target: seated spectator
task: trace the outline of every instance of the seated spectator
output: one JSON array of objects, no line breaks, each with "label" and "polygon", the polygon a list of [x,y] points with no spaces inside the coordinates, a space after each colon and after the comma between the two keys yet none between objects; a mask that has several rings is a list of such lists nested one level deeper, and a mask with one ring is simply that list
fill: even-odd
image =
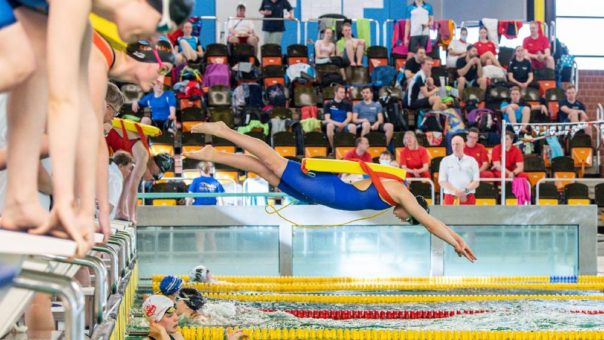
[{"label": "seated spectator", "polygon": [[578,101],[576,97],[577,93],[577,88],[573,85],[568,85],[566,89],[566,99],[559,102],[559,106],[560,110],[558,114],[558,121],[562,123],[573,122],[583,122],[588,120],[588,117],[586,113],[586,107],[582,102]]},{"label": "seated spectator", "polygon": [[176,120],[176,98],[174,93],[170,90],[164,91],[164,85],[160,82],[156,82],[153,86],[153,93],[150,93],[144,96],[138,101],[134,101],[132,104],[132,111],[137,112],[141,107],[143,108],[148,107],[151,112],[151,118],[144,116],[140,123],[153,125],[165,131],[173,133]]},{"label": "seated spectator", "polygon": [[457,60],[466,56],[468,44],[467,40],[468,32],[466,27],[462,27],[460,31],[460,40],[453,40],[449,45],[447,51],[447,55],[446,64],[447,68],[457,68]]},{"label": "seated spectator", "polygon": [[393,135],[394,129],[393,124],[384,122],[384,116],[381,104],[373,101],[373,90],[369,87],[364,87],[361,92],[363,100],[354,106],[353,111],[353,116],[352,120],[357,129],[361,128],[361,138],[371,131],[377,131],[385,133],[386,137],[386,145],[389,145]]},{"label": "seated spectator", "polygon": [[523,47],[519,46],[515,48],[515,54],[508,67],[508,83],[510,87],[517,86],[524,89],[529,87],[539,89],[539,84],[533,81],[534,79],[531,63],[528,59],[525,58],[525,51]]},{"label": "seated spectator", "polygon": [[439,87],[435,86],[434,80],[431,77],[431,72],[433,61],[430,57],[422,58],[421,65],[421,70],[412,78],[407,91],[407,106],[413,109],[419,109],[430,108],[434,110],[442,110],[446,109],[446,105],[441,102],[440,96],[436,95],[440,90]]},{"label": "seated spectator", "polygon": [[315,42],[315,64],[326,64],[331,63],[331,58],[336,55],[336,47],[333,41],[333,29],[329,28],[325,28],[323,32],[323,38]]},{"label": "seated spectator", "polygon": [[424,2],[424,0],[414,0],[406,9],[404,18],[406,21],[404,36],[405,37],[404,42],[409,47],[409,58],[415,53],[419,47],[426,48],[428,41],[431,27],[433,20],[433,10],[431,5]]},{"label": "seated spectator", "polygon": [[246,9],[245,4],[241,3],[237,7],[237,13],[235,19],[230,19],[227,24],[228,36],[227,40],[231,44],[248,44],[253,46],[256,52],[259,40],[259,39],[255,32],[253,22],[249,20],[245,19]]},{"label": "seated spectator", "polygon": [[192,23],[186,21],[183,26],[183,35],[177,39],[178,50],[180,58],[184,59],[184,61],[191,61],[195,62],[203,57],[204,52],[198,37],[192,36],[193,28]]},{"label": "seated spectator", "polygon": [[[192,183],[189,186],[188,193],[224,193],[225,191],[220,182],[211,175],[213,167],[213,163],[202,161],[197,166],[200,176],[194,179]],[[186,199],[187,205],[217,205],[220,200],[220,205],[222,205],[222,199],[214,197],[199,197],[193,198],[189,197]]]},{"label": "seated spectator", "polygon": [[[508,178],[523,177],[527,178],[527,176],[524,172],[524,162],[523,155],[519,148],[513,145],[513,141],[516,135],[511,131],[506,131],[505,142],[505,160],[506,164],[505,171],[505,177]],[[495,178],[500,178],[502,174],[501,162],[502,158],[502,147],[500,143],[494,147],[492,151],[493,171]]]},{"label": "seated spectator", "polygon": [[475,190],[479,185],[480,178],[478,164],[474,158],[464,154],[464,139],[460,136],[454,136],[451,141],[452,154],[443,158],[440,164],[439,173],[439,183],[444,190],[444,205],[452,205],[456,204],[463,205],[475,205]]},{"label": "seated spectator", "polygon": [[526,51],[526,56],[531,62],[533,69],[539,69],[544,68],[555,69],[555,61],[551,54],[549,39],[540,32],[540,28],[537,22],[534,21],[530,23],[530,36],[525,38],[523,41],[523,47]]},{"label": "seated spectator", "polygon": [[335,89],[334,99],[324,106],[324,121],[323,123],[326,129],[326,135],[331,146],[333,149],[333,141],[335,132],[342,132],[347,131],[356,135],[356,127],[354,124],[350,124],[352,121],[352,104],[346,99],[346,91],[344,87],[345,86],[337,85]]},{"label": "seated spectator", "polygon": [[207,300],[201,294],[197,289],[191,288],[183,288],[178,292],[178,296],[176,300],[176,311],[182,321],[179,322],[179,326],[198,326],[206,323],[207,319],[201,311]]},{"label": "seated spectator", "polygon": [[474,87],[477,85],[485,91],[487,86],[485,78],[483,78],[482,66],[476,47],[472,45],[468,46],[466,56],[457,60],[456,66],[459,77],[457,80],[458,96],[459,98],[463,98],[463,92],[466,87]]},{"label": "seated spectator", "polygon": [[183,281],[181,278],[169,275],[163,278],[160,282],[160,291],[162,295],[168,298],[173,301],[175,301],[178,294],[183,285]]},{"label": "seated spectator", "polygon": [[489,159],[488,152],[482,144],[478,143],[479,139],[479,130],[474,127],[469,129],[467,136],[467,140],[464,149],[464,154],[472,157],[476,160],[479,167],[480,174],[480,178],[483,179],[493,178],[494,177],[493,173],[489,170],[491,167]]},{"label": "seated spectator", "polygon": [[503,114],[503,120],[504,120],[512,124],[522,123],[521,131],[526,133],[526,129],[530,120],[531,109],[524,101],[521,97],[521,92],[519,87],[515,86],[510,89],[510,102],[502,102],[500,108]]},{"label": "seated spectator", "polygon": [[149,334],[148,339],[157,340],[184,340],[183,336],[178,331],[178,316],[173,301],[162,295],[152,295],[145,300],[142,307],[144,315],[149,322]]},{"label": "seated spectator", "polygon": [[365,51],[365,41],[362,39],[352,38],[352,27],[350,23],[344,23],[342,27],[342,31],[343,39],[342,37],[343,44],[338,43],[338,55],[344,59],[345,64],[350,63],[350,66],[361,66],[362,64]]},{"label": "seated spectator", "polygon": [[124,181],[130,174],[134,166],[134,158],[128,153],[124,151],[116,151],[110,160],[108,175],[108,193],[110,208],[110,218],[114,220],[124,187]]},{"label": "seated spectator", "polygon": [[379,164],[384,165],[392,166],[397,167],[401,167],[398,163],[394,158],[393,154],[388,150],[384,150],[380,155],[379,160]]},{"label": "seated spectator", "polygon": [[404,147],[399,154],[400,166],[407,171],[407,176],[413,178],[430,178],[429,168],[430,162],[430,158],[425,148],[419,145],[416,135],[413,131],[407,131],[404,135]]},{"label": "seated spectator", "polygon": [[355,149],[349,150],[342,159],[352,161],[357,161],[361,160],[367,163],[372,163],[372,158],[368,151],[370,145],[368,139],[364,137],[360,137],[355,140]]},{"label": "seated spectator", "polygon": [[407,85],[411,80],[421,69],[421,62],[426,56],[425,48],[419,47],[413,57],[409,57],[405,64],[404,69],[404,73]]},{"label": "seated spectator", "polygon": [[481,60],[483,66],[487,65],[487,61],[490,61],[494,65],[500,68],[502,67],[497,58],[496,46],[493,42],[489,40],[488,31],[485,27],[481,27],[479,31],[479,41],[474,44],[476,47]]}]

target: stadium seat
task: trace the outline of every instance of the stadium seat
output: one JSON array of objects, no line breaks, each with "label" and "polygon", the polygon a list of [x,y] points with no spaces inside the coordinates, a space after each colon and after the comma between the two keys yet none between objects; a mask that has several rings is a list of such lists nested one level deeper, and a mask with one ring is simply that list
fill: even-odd
[{"label": "stadium seat", "polygon": [[208,103],[209,107],[230,107],[232,103],[232,95],[230,87],[222,85],[217,85],[209,88],[208,95]]},{"label": "stadium seat", "polygon": [[[183,153],[201,150],[205,144],[205,136],[202,134],[193,133],[187,132],[183,132],[181,137],[182,151]],[[183,168],[184,170],[184,163]]]},{"label": "stadium seat", "polygon": [[335,86],[329,86],[331,87],[326,87],[321,90],[323,104],[325,105],[327,101],[333,100],[335,97]]},{"label": "stadium seat", "polygon": [[429,183],[425,182],[416,181],[412,181],[409,185],[409,189],[411,193],[415,196],[420,196],[424,198],[427,202],[430,205],[434,205],[434,203],[432,199],[432,187]]},{"label": "stadium seat", "polygon": [[539,91],[541,96],[544,96],[547,92],[547,91],[551,89],[556,88],[556,81],[554,80],[540,80],[538,81],[539,87]]},{"label": "stadium seat", "polygon": [[[171,181],[165,182],[160,180],[154,183],[151,189],[151,192],[156,193],[178,193],[187,191],[186,185],[181,181]],[[173,206],[177,205],[178,199],[152,199],[152,206]]]},{"label": "stadium seat", "polygon": [[557,188],[555,184],[550,182],[545,182],[540,184],[539,185],[539,198],[536,203],[538,205],[559,205],[559,193]]},{"label": "stadium seat", "polygon": [[321,132],[309,132],[304,135],[304,148],[305,150],[304,157],[308,158],[323,157],[327,157],[329,143],[325,135]]},{"label": "stadium seat", "polygon": [[402,55],[392,54],[392,56],[391,60],[393,60],[394,67],[395,67],[397,71],[403,68],[404,68],[407,58],[407,57]]},{"label": "stadium seat", "polygon": [[212,136],[212,144],[216,150],[222,151],[224,152],[235,153],[236,149],[236,145],[231,142],[225,139],[220,138],[215,136]]},{"label": "stadium seat", "polygon": [[283,61],[282,60],[282,53],[281,46],[277,44],[266,44],[261,46],[261,63],[262,67],[273,65],[282,65]]},{"label": "stadium seat", "polygon": [[353,85],[364,85],[369,83],[370,81],[369,73],[368,69],[363,66],[350,66],[345,69],[347,83]]},{"label": "stadium seat", "polygon": [[202,122],[207,120],[207,116],[202,109],[195,107],[191,107],[189,108],[181,109],[181,116],[182,128],[183,132],[190,132],[192,127]]},{"label": "stadium seat", "polygon": [[528,87],[521,90],[521,94],[524,101],[532,108],[539,107],[540,103],[541,96],[538,90],[533,88]]},{"label": "stadium seat", "polygon": [[296,44],[287,46],[287,65],[291,65],[295,64],[300,63],[308,64],[308,49],[306,45]]},{"label": "stadium seat", "polygon": [[547,174],[545,164],[543,158],[537,155],[524,155],[524,171],[527,175],[532,188],[542,179],[547,177]]},{"label": "stadium seat", "polygon": [[270,117],[273,118],[279,118],[284,120],[287,119],[292,119],[292,112],[290,109],[283,107],[273,107],[271,111],[271,113]]},{"label": "stadium seat", "polygon": [[439,176],[440,164],[443,158],[444,157],[437,157],[431,159],[430,162],[429,171],[430,169],[431,178],[434,184],[434,188],[435,192],[440,192]]},{"label": "stadium seat", "polygon": [[372,158],[379,157],[383,151],[385,151],[387,147],[386,142],[386,137],[384,133],[376,132],[371,132],[364,136],[368,139],[370,147],[368,151]]},{"label": "stadium seat", "polygon": [[485,102],[485,91],[482,89],[474,87],[466,88],[463,92],[463,101],[464,103],[468,103],[470,101],[475,101],[478,103],[478,107],[480,108],[484,108]]},{"label": "stadium seat", "polygon": [[566,201],[568,205],[590,205],[591,203],[588,193],[589,190],[586,184],[580,183],[571,183],[566,185],[564,189],[564,193]]},{"label": "stadium seat", "polygon": [[398,163],[400,163],[400,153],[405,146],[404,145],[404,132],[394,132],[392,140],[394,147],[395,158]]},{"label": "stadium seat", "polygon": [[570,157],[564,156],[553,158],[551,163],[552,173],[554,178],[565,179],[556,182],[556,186],[559,191],[563,191],[564,187],[570,183],[577,177],[574,165],[574,160]]},{"label": "stadium seat", "polygon": [[512,182],[506,182],[505,184],[506,192],[505,190],[505,195],[506,205],[512,206],[517,205],[518,205],[518,200],[514,194],[512,190]]},{"label": "stadium seat", "polygon": [[603,208],[604,208],[604,183],[600,183],[596,185],[594,189],[595,195],[595,204],[599,205],[597,206]]},{"label": "stadium seat", "polygon": [[253,46],[249,44],[245,43],[246,44],[241,43],[235,44],[230,45],[230,58],[229,56],[230,65],[233,66],[241,62],[248,62],[257,66],[257,62],[255,50]]},{"label": "stadium seat", "polygon": [[497,187],[493,184],[484,182],[481,182],[477,188],[475,193],[476,201],[476,205],[497,205],[497,201],[498,195]]},{"label": "stadium seat", "polygon": [[557,88],[552,88],[547,90],[544,97],[546,101],[551,120],[555,122],[557,118],[559,110],[559,101],[563,100],[566,98],[564,90]]},{"label": "stadium seat", "polygon": [[335,151],[334,151],[336,159],[343,159],[346,153],[354,148],[355,140],[356,138],[354,134],[344,132],[342,133],[335,133],[334,138],[334,147]]},{"label": "stadium seat", "polygon": [[228,64],[228,47],[224,44],[214,43],[216,44],[211,44],[207,45],[206,50],[204,55],[207,64]]},{"label": "stadium seat", "polygon": [[445,157],[447,153],[446,147],[444,146],[429,146],[427,147],[426,148],[427,152],[431,159],[439,157]]},{"label": "stadium seat", "polygon": [[202,107],[202,103],[201,99],[189,100],[191,99],[180,99],[179,102],[179,108],[182,110],[188,108],[196,108],[201,109]]},{"label": "stadium seat", "polygon": [[231,107],[210,107],[208,109],[210,121],[214,122],[223,121],[226,125],[230,127],[234,127],[234,115]]},{"label": "stadium seat", "polygon": [[496,86],[498,87],[493,87],[488,90],[488,96],[491,100],[496,106],[498,109],[502,101],[509,101],[509,89],[506,87],[500,86]]},{"label": "stadium seat", "polygon": [[296,143],[295,136],[293,133],[285,131],[275,133],[272,137],[274,150],[284,157],[296,157]]},{"label": "stadium seat", "polygon": [[294,88],[294,94],[293,101],[294,107],[299,108],[306,106],[316,106],[318,103],[318,99],[315,91],[313,87],[307,86],[298,86]]},{"label": "stadium seat", "polygon": [[174,155],[174,139],[172,135],[168,133],[165,133],[158,136],[149,138],[149,141],[151,153],[155,155],[161,153],[168,153],[172,158]]},{"label": "stadium seat", "polygon": [[370,46],[367,50],[367,54],[369,73],[371,74],[374,68],[381,66],[389,65],[388,52],[387,48],[382,46]]},{"label": "stadium seat", "polygon": [[273,85],[278,84],[285,85],[285,72],[282,65],[267,65],[262,67],[262,77],[263,85],[265,89]]},{"label": "stadium seat", "polygon": [[589,135],[582,133],[577,133],[570,141],[570,145],[571,157],[573,158],[575,167],[578,168],[578,176],[582,178],[585,172],[585,168],[588,168],[592,166],[593,158],[593,150],[591,142],[591,138]]},{"label": "stadium seat", "polygon": [[237,183],[239,179],[239,170],[235,168],[229,167],[225,165],[216,162],[215,167],[216,171],[215,175],[216,179],[230,179],[236,182]]},{"label": "stadium seat", "polygon": [[363,100],[363,98],[361,92],[362,88],[360,87],[356,87],[352,86],[347,89],[348,97],[348,98],[352,103],[353,106],[357,104]]}]

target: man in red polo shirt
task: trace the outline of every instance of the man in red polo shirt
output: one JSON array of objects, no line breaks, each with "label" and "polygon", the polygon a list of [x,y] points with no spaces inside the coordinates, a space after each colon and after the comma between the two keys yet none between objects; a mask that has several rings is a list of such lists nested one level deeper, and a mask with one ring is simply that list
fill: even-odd
[{"label": "man in red polo shirt", "polygon": [[355,149],[348,151],[345,155],[343,159],[345,160],[356,161],[361,160],[368,163],[372,162],[372,158],[368,151],[369,147],[370,147],[368,139],[364,137],[356,138],[355,145]]},{"label": "man in red polo shirt", "polygon": [[490,171],[491,166],[488,155],[488,151],[486,149],[482,144],[478,143],[479,137],[479,130],[476,128],[470,128],[467,136],[467,140],[464,149],[464,154],[473,157],[477,162],[479,166],[480,176],[481,179],[490,178],[494,177],[493,171]]},{"label": "man in red polo shirt", "polygon": [[546,67],[550,69],[555,69],[555,61],[551,54],[551,46],[548,38],[541,33],[537,22],[534,21],[530,23],[530,36],[525,38],[523,42],[523,46],[526,51],[526,56],[531,62],[533,68],[538,69]]},{"label": "man in red polo shirt", "polygon": [[[506,131],[505,142],[505,147],[506,151],[505,158],[505,168],[506,178],[524,177],[527,178],[527,175],[523,172],[524,168],[524,162],[523,155],[519,148],[513,145],[514,133],[510,131]],[[493,171],[495,178],[501,178],[501,168],[502,150],[501,143],[493,148],[492,154],[493,166]]]}]

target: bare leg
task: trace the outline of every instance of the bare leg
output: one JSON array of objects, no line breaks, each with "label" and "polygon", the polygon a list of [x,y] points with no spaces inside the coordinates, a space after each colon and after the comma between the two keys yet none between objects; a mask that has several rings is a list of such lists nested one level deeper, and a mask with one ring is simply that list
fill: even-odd
[{"label": "bare leg", "polygon": [[366,135],[370,132],[371,126],[371,125],[368,121],[364,121],[362,124],[361,131],[361,137],[365,136]]},{"label": "bare leg", "polygon": [[147,169],[147,165],[149,158],[148,152],[147,151],[140,141],[133,146],[132,153],[135,160],[135,166],[130,175],[124,188],[124,192],[122,196],[124,201],[124,205],[122,211],[118,211],[118,217],[124,219],[134,222],[136,222],[136,207],[138,199],[137,198],[138,187],[144,174]]},{"label": "bare leg", "polygon": [[348,40],[345,45],[345,52],[352,67],[357,65],[355,61],[354,55],[355,55],[352,38],[351,40]]},{"label": "bare leg", "polygon": [[524,107],[522,110],[522,122],[521,120],[523,130],[526,131],[527,128],[530,121],[531,110],[527,107]]},{"label": "bare leg", "polygon": [[463,99],[463,94],[465,87],[466,81],[465,77],[461,76],[457,79],[458,85],[458,97],[462,99]]},{"label": "bare leg", "polygon": [[363,57],[365,52],[365,41],[361,39],[357,40],[357,46],[355,47],[356,51],[357,65],[362,65],[363,61]]},{"label": "bare leg", "polygon": [[51,309],[51,299],[50,295],[40,293],[36,293],[25,314],[25,323],[28,327],[28,331],[32,333],[32,337],[39,338],[51,338],[50,333],[55,330],[55,324]]},{"label": "bare leg", "polygon": [[334,143],[335,125],[331,123],[328,123],[326,127],[326,135],[330,145],[333,149],[334,146]]},{"label": "bare leg", "polygon": [[0,78],[0,92],[5,92],[25,80],[31,75],[35,68],[35,64],[34,53],[29,43],[28,38],[21,24],[17,22],[0,30],[0,51],[3,51],[0,55],[0,74],[3,74]]},{"label": "bare leg", "polygon": [[384,130],[386,137],[386,144],[389,145],[393,136],[394,128],[393,124],[391,123],[385,123],[384,126]]}]

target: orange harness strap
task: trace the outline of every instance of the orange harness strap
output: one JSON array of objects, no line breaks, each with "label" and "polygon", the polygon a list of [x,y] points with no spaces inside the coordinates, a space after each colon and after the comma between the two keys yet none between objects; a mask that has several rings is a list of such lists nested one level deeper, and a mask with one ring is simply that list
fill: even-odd
[{"label": "orange harness strap", "polygon": [[106,40],[97,32],[93,30],[93,43],[99,50],[103,55],[106,61],[109,71],[112,68],[115,62],[115,53],[112,48]]},{"label": "orange harness strap", "polygon": [[400,182],[404,182],[400,177],[387,173],[374,171],[363,161],[359,160],[359,163],[364,172],[369,175],[373,185],[375,186],[378,193],[384,200],[384,201],[392,206],[398,205],[387,191],[382,183],[381,178],[392,179]]},{"label": "orange harness strap", "polygon": [[[139,124],[135,124],[135,126],[139,135],[140,139],[148,153],[150,157],[151,156],[150,147],[147,138]],[[127,139],[128,139],[128,135],[123,121],[120,121],[123,135],[122,138]]]}]

